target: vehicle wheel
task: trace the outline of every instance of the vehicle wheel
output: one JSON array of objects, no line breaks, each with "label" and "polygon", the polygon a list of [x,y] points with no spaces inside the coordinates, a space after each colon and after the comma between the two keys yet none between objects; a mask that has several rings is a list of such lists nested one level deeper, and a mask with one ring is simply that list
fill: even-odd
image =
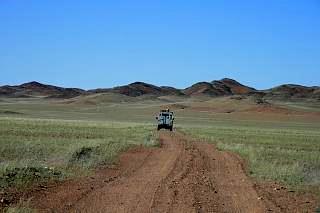
[{"label": "vehicle wheel", "polygon": [[161,129],[159,125],[157,128],[158,131]]},{"label": "vehicle wheel", "polygon": [[173,129],[172,125],[170,128],[170,131],[174,130]]}]

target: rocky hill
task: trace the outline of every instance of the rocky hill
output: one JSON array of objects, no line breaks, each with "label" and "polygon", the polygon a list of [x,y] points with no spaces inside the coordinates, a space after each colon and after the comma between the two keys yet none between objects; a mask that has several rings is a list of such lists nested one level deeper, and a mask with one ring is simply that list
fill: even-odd
[{"label": "rocky hill", "polygon": [[215,80],[211,82],[199,82],[185,89],[177,89],[173,87],[163,86],[159,87],[154,85],[142,82],[135,82],[127,85],[114,87],[115,88],[105,88],[90,90],[88,91],[76,88],[66,88],[43,84],[34,81],[16,86],[10,86],[6,85],[0,87],[0,97],[35,97],[58,98],[69,99],[81,95],[100,93],[112,93],[124,95],[131,97],[136,97],[145,95],[158,96],[208,96],[213,97],[239,95],[256,95],[261,98],[272,99],[311,99],[320,100],[320,87],[309,87],[291,84],[286,84],[266,90],[260,91],[248,86],[242,84],[232,79],[225,78],[220,80]]},{"label": "rocky hill", "polygon": [[172,87],[168,87],[164,86],[160,87],[142,82],[135,82],[130,84],[122,86],[118,86],[113,88],[107,89],[100,89],[90,90],[87,92],[94,93],[103,93],[110,92],[117,93],[133,97],[135,97],[143,95],[153,95],[157,96],[166,95],[180,95],[182,94],[180,90]]},{"label": "rocky hill", "polygon": [[265,96],[266,98],[275,99],[306,99],[304,98],[315,99],[320,100],[320,87],[308,87],[300,85],[290,84],[284,84],[265,91],[263,91],[267,94]]},{"label": "rocky hill", "polygon": [[238,95],[248,94],[256,91],[255,89],[241,84],[238,82],[232,79],[231,79],[226,78],[221,80],[217,81],[216,80],[211,82],[200,82],[195,84],[190,87],[189,87],[182,91],[187,95],[193,96],[196,95],[204,95],[217,96]]},{"label": "rocky hill", "polygon": [[40,97],[59,98],[71,98],[86,93],[86,91],[81,89],[75,88],[66,88],[49,85],[43,84],[34,81],[32,82],[26,83],[16,86],[9,86],[7,85],[0,87],[0,96],[11,97]]}]

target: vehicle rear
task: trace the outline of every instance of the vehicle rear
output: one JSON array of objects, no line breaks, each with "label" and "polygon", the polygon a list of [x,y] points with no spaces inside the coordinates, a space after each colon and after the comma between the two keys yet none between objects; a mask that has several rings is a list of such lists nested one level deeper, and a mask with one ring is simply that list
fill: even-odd
[{"label": "vehicle rear", "polygon": [[171,132],[173,129],[173,124],[174,116],[173,112],[171,112],[168,110],[161,110],[158,116],[157,115],[158,124],[158,128],[157,128],[158,130],[163,129],[169,129]]}]

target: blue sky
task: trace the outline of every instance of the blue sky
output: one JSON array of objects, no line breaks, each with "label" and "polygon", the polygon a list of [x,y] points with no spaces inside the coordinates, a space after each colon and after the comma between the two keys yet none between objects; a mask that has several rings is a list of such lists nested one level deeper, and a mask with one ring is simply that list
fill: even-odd
[{"label": "blue sky", "polygon": [[116,0],[112,1],[38,0],[0,0],[0,85],[9,84],[13,85],[35,80],[46,83],[69,87],[94,88],[115,86],[137,81],[143,81],[159,85],[167,85],[183,88],[199,81],[209,81],[226,77],[233,78],[245,84],[262,89],[285,83],[292,83],[308,85],[320,85],[320,0],[251,0],[247,1],[229,0]]}]

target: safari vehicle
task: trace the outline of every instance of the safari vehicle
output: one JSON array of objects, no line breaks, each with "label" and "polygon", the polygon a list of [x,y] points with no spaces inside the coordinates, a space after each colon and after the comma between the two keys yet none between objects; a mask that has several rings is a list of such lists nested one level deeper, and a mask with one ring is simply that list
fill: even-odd
[{"label": "safari vehicle", "polygon": [[159,114],[156,118],[158,121],[158,125],[157,129],[159,130],[163,128],[165,129],[169,129],[171,132],[173,129],[174,113],[172,112],[168,109],[164,110],[161,110]]}]

